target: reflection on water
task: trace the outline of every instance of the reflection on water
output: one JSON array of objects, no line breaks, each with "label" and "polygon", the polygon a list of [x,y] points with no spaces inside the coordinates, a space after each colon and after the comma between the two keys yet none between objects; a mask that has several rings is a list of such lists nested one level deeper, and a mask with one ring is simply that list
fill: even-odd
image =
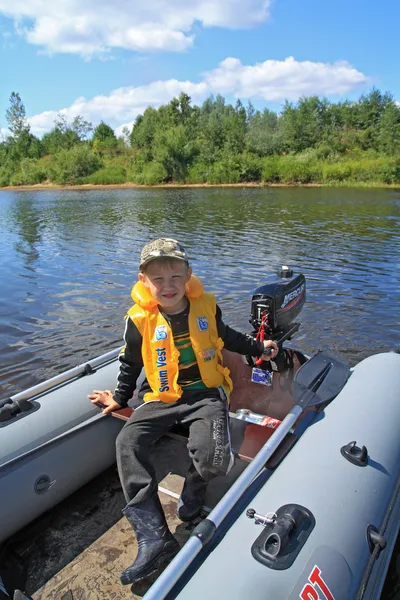
[{"label": "reflection on water", "polygon": [[276,265],[287,264],[306,275],[308,287],[307,303],[301,315],[302,327],[295,343],[307,352],[322,348],[353,363],[372,353],[392,349],[399,344],[400,192],[387,190],[302,189],[293,188],[254,189],[207,189],[51,191],[39,192],[0,192],[0,278],[2,290],[0,302],[0,397],[10,395],[119,345],[123,328],[123,317],[131,303],[130,289],[136,278],[138,258],[141,247],[152,237],[175,236],[187,247],[195,271],[216,294],[226,322],[247,331],[251,292]]}]

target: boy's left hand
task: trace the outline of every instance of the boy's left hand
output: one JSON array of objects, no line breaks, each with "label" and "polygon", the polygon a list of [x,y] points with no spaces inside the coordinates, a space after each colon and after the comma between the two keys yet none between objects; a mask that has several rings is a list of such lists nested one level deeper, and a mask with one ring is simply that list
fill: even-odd
[{"label": "boy's left hand", "polygon": [[98,405],[102,410],[102,414],[108,414],[115,410],[117,410],[122,407],[113,399],[113,393],[109,390],[93,390],[93,393],[88,396],[92,403]]},{"label": "boy's left hand", "polygon": [[277,354],[279,350],[278,346],[275,341],[271,340],[265,340],[263,341],[264,347],[264,352],[262,356],[265,360],[273,359]]}]

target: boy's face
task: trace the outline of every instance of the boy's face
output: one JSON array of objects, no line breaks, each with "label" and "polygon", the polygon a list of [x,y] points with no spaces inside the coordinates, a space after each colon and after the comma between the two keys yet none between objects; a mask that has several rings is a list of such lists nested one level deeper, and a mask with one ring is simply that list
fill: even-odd
[{"label": "boy's face", "polygon": [[155,259],[150,262],[146,268],[144,273],[139,273],[139,280],[148,288],[150,293],[167,313],[172,313],[179,312],[186,307],[185,290],[185,286],[189,279],[192,273],[192,269],[183,261],[178,259],[165,261]]}]

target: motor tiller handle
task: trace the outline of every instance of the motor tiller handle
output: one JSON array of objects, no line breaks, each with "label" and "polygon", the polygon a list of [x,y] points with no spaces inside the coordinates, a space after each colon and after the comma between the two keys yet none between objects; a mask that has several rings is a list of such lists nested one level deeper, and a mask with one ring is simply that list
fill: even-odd
[{"label": "motor tiller handle", "polygon": [[271,354],[272,348],[270,347],[266,347],[268,348],[265,348],[262,356],[257,359],[255,363],[257,366],[261,364],[265,359],[265,355],[267,355]]},{"label": "motor tiller handle", "polygon": [[[265,327],[267,323],[268,319],[268,315],[266,311],[265,310],[261,317],[261,321],[256,337],[256,341],[259,341],[264,342],[265,336]],[[271,352],[272,348],[264,348],[263,354],[268,356]],[[262,356],[257,359],[255,363],[257,366],[261,364],[264,360],[263,356]]]}]

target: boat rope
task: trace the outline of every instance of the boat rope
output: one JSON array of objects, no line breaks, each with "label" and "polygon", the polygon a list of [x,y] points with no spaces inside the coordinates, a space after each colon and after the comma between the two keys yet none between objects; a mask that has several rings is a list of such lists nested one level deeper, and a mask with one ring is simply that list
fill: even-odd
[{"label": "boat rope", "polygon": [[[262,316],[260,324],[258,331],[256,335],[256,341],[260,341],[263,342],[265,338],[265,328],[267,325],[268,320],[268,316],[267,311],[262,312]],[[262,363],[263,362],[263,358],[261,357],[256,360],[256,365],[258,365]]]},{"label": "boat rope", "polygon": [[392,512],[400,492],[400,477],[398,477],[397,484],[384,518],[382,525],[378,533],[370,537],[371,541],[374,545],[374,548],[370,557],[357,595],[356,600],[363,600],[366,590],[375,562],[379,556],[380,552],[385,548],[386,542],[384,535]]}]

